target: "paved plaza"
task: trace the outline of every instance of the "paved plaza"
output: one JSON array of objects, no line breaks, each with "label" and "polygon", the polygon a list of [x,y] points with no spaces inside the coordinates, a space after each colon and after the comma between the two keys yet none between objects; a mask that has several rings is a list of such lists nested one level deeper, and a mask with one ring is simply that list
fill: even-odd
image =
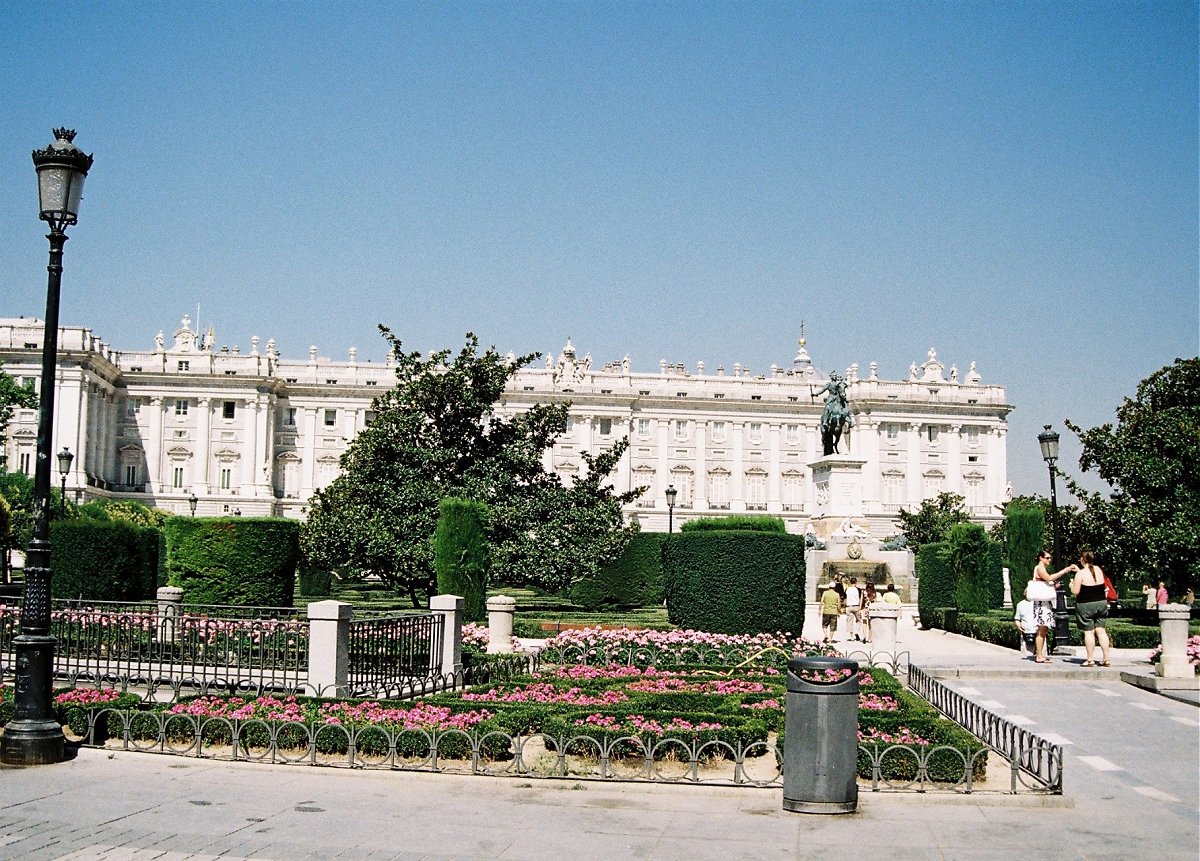
[{"label": "paved plaza", "polygon": [[510,779],[201,761],[195,759],[86,749],[59,766],[0,770],[0,858],[71,859],[394,859],[438,861],[552,859],[839,859],[1020,859],[1196,860],[1200,853],[1200,710],[1192,703],[1166,697],[1120,681],[1119,671],[1149,672],[1145,651],[1118,652],[1114,669],[1085,671],[1070,657],[1044,668],[1025,661],[1015,652],[939,631],[919,631],[909,623],[900,629],[900,645],[918,666],[946,669],[947,683],[965,696],[1065,747],[1064,796],[861,793],[856,815],[816,816],[783,812],[781,790]]}]

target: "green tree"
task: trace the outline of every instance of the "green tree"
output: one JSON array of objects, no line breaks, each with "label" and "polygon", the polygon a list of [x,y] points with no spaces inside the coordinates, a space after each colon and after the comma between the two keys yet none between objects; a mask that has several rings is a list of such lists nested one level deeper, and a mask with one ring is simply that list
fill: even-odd
[{"label": "green tree", "polygon": [[947,538],[948,558],[954,577],[955,606],[964,613],[986,613],[991,604],[991,593],[989,581],[990,562],[989,549],[991,545],[985,530],[981,525],[969,523],[957,523],[950,527]]},{"label": "green tree", "polygon": [[918,508],[913,511],[901,510],[897,516],[900,526],[900,532],[906,537],[909,549],[916,553],[923,544],[940,542],[946,540],[952,527],[956,524],[969,522],[969,516],[964,506],[965,498],[957,494],[942,491],[936,498],[923,500]]},{"label": "green tree", "polygon": [[302,533],[303,550],[312,564],[351,578],[373,574],[410,594],[415,606],[434,589],[433,542],[440,500],[452,495],[484,502],[490,508],[489,533],[494,568],[510,583],[528,583],[559,591],[617,556],[629,537],[620,515],[621,504],[636,498],[642,490],[616,495],[605,481],[629,443],[626,439],[593,457],[583,454],[585,472],[570,488],[542,465],[543,454],[565,430],[569,404],[539,405],[511,417],[498,414],[495,409],[510,378],[538,354],[508,360],[491,348],[480,353],[477,337],[470,333],[457,356],[447,349],[427,356],[404,352],[400,341],[385,327],[380,327],[395,360],[397,385],[373,401],[374,421],[356,436],[341,460],[342,474],[312,499],[309,519]]},{"label": "green tree", "polygon": [[1010,569],[1011,590],[1015,600],[1022,596],[1037,561],[1038,554],[1048,546],[1045,542],[1046,517],[1040,506],[1031,504],[1023,505],[1017,504],[1013,502],[1005,506],[1002,537],[1005,549],[1005,563]]},{"label": "green tree", "polygon": [[1163,367],[1139,383],[1134,399],[1126,398],[1117,411],[1117,422],[1086,430],[1067,420],[1066,426],[1077,434],[1083,446],[1079,464],[1083,471],[1094,470],[1112,489],[1111,495],[1087,490],[1068,477],[1068,487],[1084,505],[1080,515],[1082,531],[1091,540],[1103,566],[1123,573],[1126,579],[1164,580],[1171,595],[1178,595],[1200,580],[1200,482],[1200,358],[1188,358]]},{"label": "green tree", "polygon": [[485,615],[486,590],[490,563],[489,550],[486,534],[487,506],[474,500],[449,497],[441,501],[434,540],[434,563],[439,594],[460,594],[464,599],[464,617],[466,621],[483,622]]},{"label": "green tree", "polygon": [[25,385],[21,385],[11,376],[2,369],[4,364],[0,363],[0,440],[6,440],[7,428],[12,418],[14,410],[18,408],[29,409],[35,409],[38,405],[38,399],[31,382]]}]

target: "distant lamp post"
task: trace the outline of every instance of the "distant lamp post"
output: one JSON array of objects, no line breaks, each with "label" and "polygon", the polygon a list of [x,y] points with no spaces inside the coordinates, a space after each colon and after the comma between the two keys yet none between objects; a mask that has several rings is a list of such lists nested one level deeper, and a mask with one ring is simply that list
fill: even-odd
[{"label": "distant lamp post", "polygon": [[69,473],[75,456],[65,446],[57,455],[58,469],[61,479],[60,506],[60,515],[65,517],[66,511],[66,487],[67,477]]},{"label": "distant lamp post", "polygon": [[[1052,565],[1057,570],[1061,564],[1061,553],[1056,490],[1056,462],[1059,456],[1059,435],[1051,429],[1051,425],[1045,425],[1042,433],[1037,436],[1042,456],[1048,467],[1050,480],[1051,498],[1052,554]],[[1065,597],[1065,591],[1060,580],[1056,585],[1056,596],[1054,648],[1067,647],[1070,638],[1068,616]]]},{"label": "distant lamp post", "polygon": [[74,145],[75,130],[54,129],[55,140],[46,148],[32,153],[38,180],[41,219],[50,227],[47,297],[42,357],[39,419],[33,501],[33,527],[27,558],[19,635],[12,640],[15,653],[14,715],[0,738],[0,761],[14,765],[37,765],[61,762],[64,755],[64,734],[52,711],[52,675],[56,640],[50,633],[51,553],[49,534],[49,511],[51,492],[51,467],[59,312],[63,249],[67,238],[65,227],[76,224],[83,183],[94,160]]},{"label": "distant lamp post", "polygon": [[673,531],[673,512],[676,502],[678,491],[672,484],[666,488],[665,493],[666,501],[668,509],[668,532],[670,535]]},{"label": "distant lamp post", "polygon": [[198,499],[194,492],[189,496],[188,501],[189,509],[192,517],[195,516],[198,503]]}]

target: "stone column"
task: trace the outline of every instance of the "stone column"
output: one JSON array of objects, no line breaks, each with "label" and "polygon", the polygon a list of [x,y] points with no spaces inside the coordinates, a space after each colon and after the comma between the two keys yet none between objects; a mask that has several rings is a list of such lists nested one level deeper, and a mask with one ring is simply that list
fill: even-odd
[{"label": "stone column", "polygon": [[301,499],[310,499],[315,489],[317,418],[317,409],[312,407],[305,407],[298,410],[299,421],[302,422],[301,436],[302,444],[302,460],[300,472],[300,489],[299,494]]},{"label": "stone column", "polygon": [[[655,484],[648,492],[656,510],[665,512],[665,490],[671,480],[669,471],[668,454],[670,442],[669,420],[660,418],[656,420],[655,435],[657,449],[656,453]],[[664,518],[663,526],[667,525]],[[660,501],[664,504],[659,506]]]},{"label": "stone column", "polygon": [[164,398],[160,396],[150,397],[150,425],[145,445],[146,467],[146,478],[145,487],[147,493],[153,493],[159,490],[160,484],[161,455],[163,436],[163,419],[165,404]]},{"label": "stone column", "polygon": [[198,497],[208,495],[210,488],[209,474],[210,470],[210,460],[211,438],[212,434],[211,423],[211,397],[199,397],[197,401],[198,414],[195,446],[196,460],[195,473],[192,480],[191,493],[195,493]]},{"label": "stone column", "polygon": [[443,616],[442,649],[441,655],[431,655],[431,660],[436,662],[432,669],[444,678],[460,673],[463,669],[462,656],[462,629],[465,600],[462,596],[448,595],[437,595],[430,598],[430,611]]},{"label": "stone column", "polygon": [[305,693],[311,696],[333,697],[347,695],[349,691],[349,626],[354,612],[351,604],[329,600],[308,604],[309,634],[308,673]]},{"label": "stone column", "polygon": [[1158,613],[1161,627],[1162,653],[1156,665],[1156,673],[1159,677],[1170,678],[1190,678],[1195,675],[1195,671],[1188,661],[1187,652],[1188,627],[1190,616],[1190,606],[1183,604],[1169,604],[1158,608]]},{"label": "stone column", "polygon": [[694,472],[694,480],[692,504],[694,510],[703,511],[707,509],[707,484],[706,447],[708,428],[706,420],[701,418],[695,422],[695,443],[693,468]]},{"label": "stone column", "polygon": [[259,458],[258,419],[258,397],[243,400],[243,438],[240,445],[242,464],[239,495],[243,497],[251,497],[255,495],[257,466]]},{"label": "stone column", "polygon": [[769,425],[769,448],[767,485],[766,490],[767,512],[777,514],[782,511],[780,434],[781,430],[780,422],[772,421]]},{"label": "stone column", "polygon": [[911,506],[920,502],[922,498],[920,448],[920,434],[922,426],[921,422],[910,422],[909,427],[909,434],[907,442],[906,487],[906,498],[903,504]]},{"label": "stone column", "polygon": [[745,513],[744,492],[744,422],[740,421],[731,422],[732,464],[730,480],[728,504],[730,513]]},{"label": "stone column", "polygon": [[496,595],[487,600],[486,605],[488,613],[489,631],[489,642],[486,650],[488,654],[507,654],[512,653],[513,624],[516,602],[513,597],[502,595]]},{"label": "stone column", "polygon": [[897,632],[897,626],[902,607],[882,601],[878,601],[869,605],[868,611],[870,628],[871,640],[870,644],[872,656],[879,652],[894,657],[896,652]]},{"label": "stone column", "polygon": [[157,589],[157,610],[158,614],[157,631],[160,640],[164,642],[176,642],[183,595],[183,589],[179,587],[165,586]]}]

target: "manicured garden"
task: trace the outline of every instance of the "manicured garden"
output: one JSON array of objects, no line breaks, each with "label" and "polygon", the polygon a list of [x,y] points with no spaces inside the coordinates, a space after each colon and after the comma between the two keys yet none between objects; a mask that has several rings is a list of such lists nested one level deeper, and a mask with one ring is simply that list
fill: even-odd
[{"label": "manicured garden", "polygon": [[[55,702],[70,737],[87,742],[188,754],[398,768],[421,768],[551,776],[589,776],[772,784],[779,779],[788,658],[797,654],[827,654],[824,647],[786,635],[714,635],[695,631],[591,630],[564,632],[546,643],[538,670],[524,676],[414,701],[347,701],[280,694],[192,697],[170,704],[142,705],[136,696],[108,691],[62,691]],[[983,745],[910,692],[892,675],[877,667],[859,671],[859,777],[904,782],[917,777],[918,761],[928,769],[928,780],[953,784],[985,777],[987,755]],[[473,628],[471,638],[479,645],[483,633]]]}]

